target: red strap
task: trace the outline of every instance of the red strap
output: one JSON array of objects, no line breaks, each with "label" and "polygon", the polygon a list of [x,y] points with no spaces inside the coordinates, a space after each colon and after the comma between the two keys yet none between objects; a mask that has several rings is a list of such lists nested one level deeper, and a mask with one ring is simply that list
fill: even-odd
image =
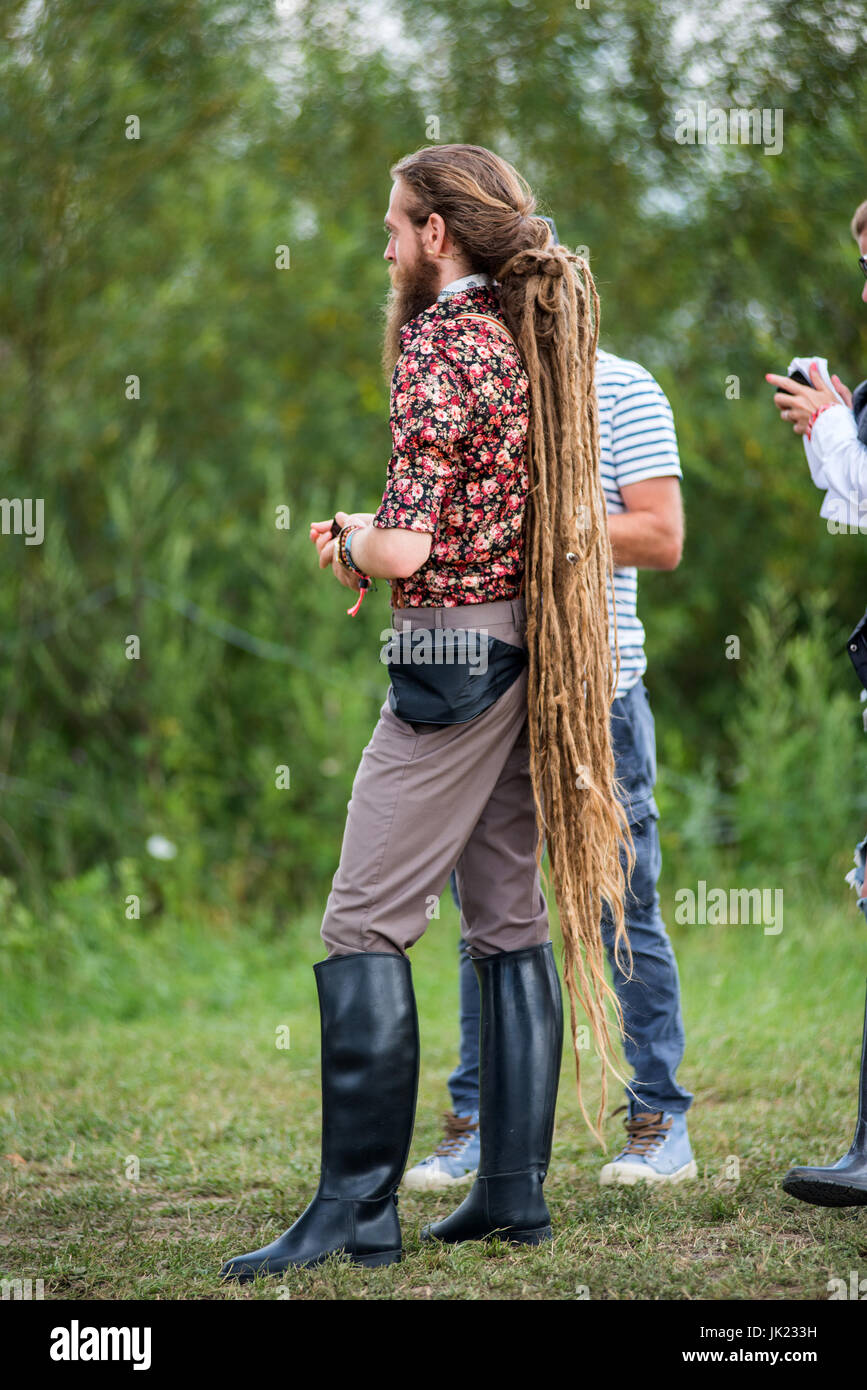
[{"label": "red strap", "polygon": [[355,616],[359,610],[363,599],[367,591],[367,585],[360,587],[359,596],[355,604],[346,611],[349,616]]}]

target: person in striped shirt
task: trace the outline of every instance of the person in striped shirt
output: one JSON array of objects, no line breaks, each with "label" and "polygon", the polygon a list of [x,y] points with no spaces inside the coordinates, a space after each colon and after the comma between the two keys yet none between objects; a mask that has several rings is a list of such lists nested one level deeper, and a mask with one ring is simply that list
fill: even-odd
[{"label": "person in striped shirt", "polygon": [[[621,1152],[601,1169],[600,1183],[674,1183],[698,1176],[685,1119],[693,1097],[676,1079],[685,1044],[677,964],[661,915],[657,887],[661,861],[654,790],[656,767],[654,721],[643,677],[647,666],[644,628],[637,614],[638,569],[674,570],[680,561],[683,537],[679,455],[671,406],[654,377],[639,364],[599,350],[596,377],[603,481],[615,567],[608,596],[610,630],[614,641],[613,609],[616,613],[620,668],[610,725],[617,772],[637,854],[625,913],[634,962],[633,978],[626,980],[614,961],[612,923],[603,919],[603,931],[615,988],[624,1013],[625,1053],[633,1074],[625,1105],[627,1140]],[[472,1181],[479,1162],[478,1099],[479,997],[476,975],[462,939],[460,955],[460,1062],[448,1081],[454,1110],[445,1115],[445,1134],[435,1152],[407,1171],[403,1186],[420,1191]],[[450,888],[460,909],[454,873]]]}]

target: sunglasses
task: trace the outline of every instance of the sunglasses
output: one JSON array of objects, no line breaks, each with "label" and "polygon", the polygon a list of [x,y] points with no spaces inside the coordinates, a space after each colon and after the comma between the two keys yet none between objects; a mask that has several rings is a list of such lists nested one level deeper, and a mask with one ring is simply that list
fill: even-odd
[{"label": "sunglasses", "polygon": [[858,260],[859,265],[865,275],[865,279],[867,279],[867,256],[861,255]]}]

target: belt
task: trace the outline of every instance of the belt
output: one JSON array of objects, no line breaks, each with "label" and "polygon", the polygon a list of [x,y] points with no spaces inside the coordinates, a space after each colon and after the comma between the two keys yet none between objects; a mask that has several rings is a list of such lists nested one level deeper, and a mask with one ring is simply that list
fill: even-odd
[{"label": "belt", "polygon": [[520,596],[510,600],[498,600],[475,604],[460,605],[455,607],[423,606],[392,609],[394,624],[408,622],[412,627],[465,628],[483,628],[490,624],[513,622],[518,626],[526,621],[524,597]]}]

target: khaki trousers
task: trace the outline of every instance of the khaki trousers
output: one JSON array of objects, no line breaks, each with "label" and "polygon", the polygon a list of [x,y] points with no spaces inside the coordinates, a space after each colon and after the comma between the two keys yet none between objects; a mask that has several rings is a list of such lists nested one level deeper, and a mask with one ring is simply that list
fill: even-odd
[{"label": "khaki trousers", "polygon": [[[445,726],[413,725],[395,716],[386,699],[370,742],[365,749],[352,788],[340,859],[320,931],[330,956],[371,952],[404,953],[422,936],[431,918],[438,915],[438,900],[455,865],[462,907],[461,931],[472,955],[482,956],[544,944],[549,940],[548,914],[535,859],[536,820],[528,762],[527,723],[527,677],[526,670],[490,708],[467,723]],[[394,609],[393,625],[400,632],[405,622],[415,627],[478,628],[511,645],[525,646],[525,620],[523,599],[457,607]]]}]

